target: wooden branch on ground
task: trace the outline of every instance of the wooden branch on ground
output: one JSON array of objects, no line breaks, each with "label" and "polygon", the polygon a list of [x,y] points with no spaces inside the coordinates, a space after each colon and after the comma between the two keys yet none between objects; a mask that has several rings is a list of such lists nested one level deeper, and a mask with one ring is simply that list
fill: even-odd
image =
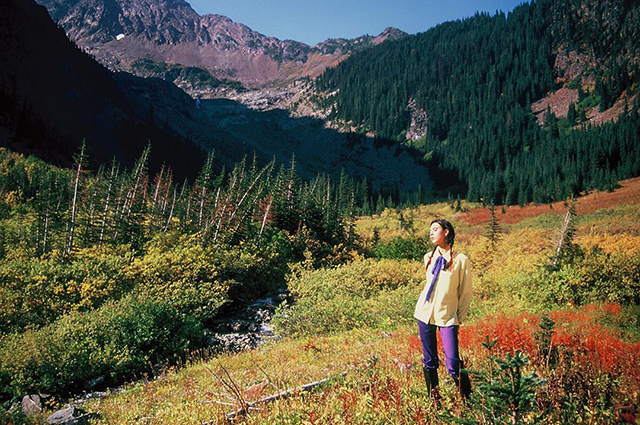
[{"label": "wooden branch on ground", "polygon": [[[246,402],[246,407],[242,407],[236,411],[228,413],[226,416],[227,421],[233,421],[241,416],[245,415],[249,409],[255,409],[257,405],[264,404],[289,397],[297,393],[309,391],[318,386],[328,382],[338,376],[344,376],[348,373],[345,371],[333,377],[326,378],[293,388],[281,392],[261,399],[254,402]],[[203,425],[213,425],[215,421],[208,421],[201,424]]]},{"label": "wooden branch on ground", "polygon": [[236,405],[235,403],[221,402],[223,401],[215,400],[202,400],[201,403],[206,404],[217,404],[226,406],[230,406],[235,407]]}]

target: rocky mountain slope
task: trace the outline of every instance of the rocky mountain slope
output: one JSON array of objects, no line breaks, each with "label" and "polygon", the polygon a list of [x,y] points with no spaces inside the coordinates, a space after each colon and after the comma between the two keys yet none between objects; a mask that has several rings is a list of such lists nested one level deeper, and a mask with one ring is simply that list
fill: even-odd
[{"label": "rocky mountain slope", "polygon": [[[156,119],[144,92],[135,93],[142,79],[112,73],[83,53],[67,39],[63,31],[52,22],[45,9],[32,1],[18,0],[5,0],[0,3],[0,144],[21,152],[29,153],[58,164],[70,164],[72,156],[77,151],[82,139],[86,139],[91,161],[95,164],[110,161],[114,155],[125,165],[131,164],[148,142],[152,141],[159,162],[163,152],[181,151],[181,156],[167,156],[167,163],[180,176],[189,175],[189,164],[203,156],[201,150]],[[146,82],[149,92],[160,94],[164,99],[186,98],[191,107],[191,99],[174,86],[159,80]]]},{"label": "rocky mountain slope", "polygon": [[343,169],[352,176],[366,177],[373,187],[397,190],[427,189],[431,183],[428,170],[410,150],[377,140],[342,133],[325,128],[322,121],[292,117],[285,111],[258,112],[235,101],[202,100],[200,104],[174,85],[157,78],[140,78],[124,72],[112,72],[97,63],[70,42],[50,18],[43,7],[27,0],[7,0],[0,3],[0,144],[56,163],[70,164],[81,140],[85,138],[94,164],[109,161],[113,156],[126,165],[131,164],[149,141],[152,145],[151,168],[156,169],[164,162],[173,168],[175,176],[192,176],[201,169],[203,151],[214,150],[218,169],[257,153],[259,162],[265,163],[275,157],[278,162],[286,163],[295,155],[299,176],[312,179],[319,171],[338,177]]},{"label": "rocky mountain slope", "polygon": [[302,76],[317,76],[328,66],[335,65],[354,51],[378,44],[390,38],[398,38],[407,34],[390,27],[377,36],[363,36],[353,40],[338,39],[328,40],[313,47],[300,42],[265,36],[224,16],[211,14],[199,16],[185,0],[39,0],[49,11],[53,19],[64,28],[70,39],[111,69],[136,72],[131,66],[138,60],[143,59],[158,63],[176,64],[204,69],[217,79],[237,81],[248,87],[255,88],[289,81]]}]

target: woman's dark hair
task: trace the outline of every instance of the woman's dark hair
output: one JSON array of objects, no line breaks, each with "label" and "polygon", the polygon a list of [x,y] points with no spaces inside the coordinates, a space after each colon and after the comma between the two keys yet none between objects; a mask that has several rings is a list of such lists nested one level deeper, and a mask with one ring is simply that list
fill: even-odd
[{"label": "woman's dark hair", "polygon": [[[451,223],[444,219],[434,219],[430,224],[430,226],[437,222],[444,230],[448,230],[448,234],[446,236],[446,243],[450,246],[451,252],[451,260],[445,268],[449,268],[451,270],[453,266],[453,259],[454,253],[453,246],[455,238],[455,231]],[[438,246],[436,244],[432,251],[428,261],[425,267],[426,271],[431,263],[434,254]]]},{"label": "woman's dark hair", "polygon": [[453,247],[455,238],[455,231],[451,223],[445,219],[434,219],[430,224],[430,226],[436,223],[440,224],[443,229],[444,230],[448,230],[448,234],[446,236],[446,240],[447,244],[451,247]]}]

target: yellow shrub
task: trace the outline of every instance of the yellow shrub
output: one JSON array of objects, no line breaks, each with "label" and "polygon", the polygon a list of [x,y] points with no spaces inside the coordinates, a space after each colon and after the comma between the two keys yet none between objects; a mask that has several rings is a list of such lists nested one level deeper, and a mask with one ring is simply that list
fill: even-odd
[{"label": "yellow shrub", "polygon": [[575,238],[576,243],[586,248],[590,248],[597,247],[610,254],[616,254],[614,253],[631,255],[640,251],[640,235],[620,234],[611,235],[606,233],[604,234],[596,234],[582,235]]},{"label": "yellow shrub", "polygon": [[214,260],[214,254],[211,249],[202,247],[197,241],[197,236],[181,236],[177,234],[158,235],[149,244],[147,253],[134,261],[128,271],[131,280],[135,281],[139,292],[148,294],[152,299],[166,302],[182,312],[202,319],[211,318],[226,301],[229,284],[218,280],[218,273]]}]

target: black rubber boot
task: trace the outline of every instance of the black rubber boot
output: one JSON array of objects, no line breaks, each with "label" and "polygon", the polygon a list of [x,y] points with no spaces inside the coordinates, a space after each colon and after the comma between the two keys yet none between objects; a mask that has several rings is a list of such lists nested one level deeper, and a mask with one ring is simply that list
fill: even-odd
[{"label": "black rubber boot", "polygon": [[468,401],[472,390],[469,376],[466,372],[462,372],[460,376],[460,393],[464,399]]},{"label": "black rubber boot", "polygon": [[464,370],[464,365],[463,361],[460,361],[460,367],[459,378],[454,377],[454,381],[464,402],[468,405],[470,400],[471,388],[471,384],[469,376]]},{"label": "black rubber boot", "polygon": [[439,381],[437,369],[433,368],[423,368],[424,377],[427,389],[429,393],[430,397],[433,401],[436,407],[440,406]]}]

